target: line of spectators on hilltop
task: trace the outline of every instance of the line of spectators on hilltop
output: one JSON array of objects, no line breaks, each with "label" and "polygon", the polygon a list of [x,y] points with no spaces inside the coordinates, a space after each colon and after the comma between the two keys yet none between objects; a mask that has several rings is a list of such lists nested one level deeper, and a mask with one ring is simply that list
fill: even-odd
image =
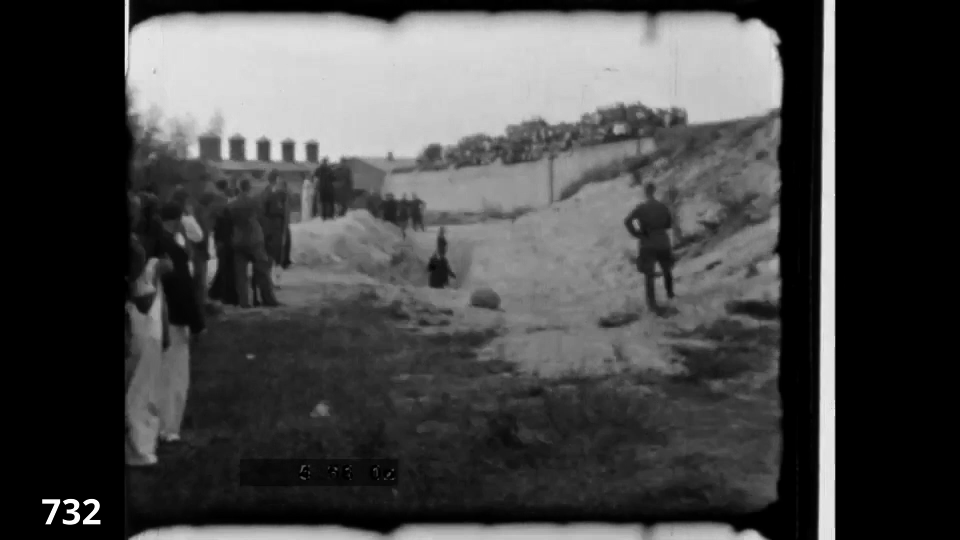
[{"label": "line of spectators on hilltop", "polygon": [[579,147],[601,144],[650,135],[657,128],[685,125],[687,121],[686,111],[680,108],[652,109],[637,103],[629,105],[619,103],[613,106],[598,108],[596,112],[584,114],[578,123],[563,123],[552,125],[542,119],[537,118],[507,127],[503,135],[493,136],[478,134],[465,137],[456,144],[443,147],[439,145],[429,145],[418,159],[418,170],[433,170],[488,165],[498,161],[506,165],[534,161]]}]

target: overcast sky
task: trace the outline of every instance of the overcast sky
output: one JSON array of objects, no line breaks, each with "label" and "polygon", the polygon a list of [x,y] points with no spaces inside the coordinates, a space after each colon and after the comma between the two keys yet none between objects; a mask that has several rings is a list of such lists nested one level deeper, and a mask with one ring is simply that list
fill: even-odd
[{"label": "overcast sky", "polygon": [[159,106],[167,116],[193,117],[202,131],[217,108],[226,118],[226,136],[239,132],[250,140],[265,135],[274,141],[273,156],[279,156],[279,140],[290,137],[297,142],[297,159],[304,158],[303,141],[317,139],[321,154],[336,159],[341,155],[412,156],[430,142],[451,144],[463,136],[478,132],[501,135],[506,125],[538,114],[552,122],[573,121],[600,105],[637,100],[654,107],[686,107],[691,122],[705,122],[758,114],[780,105],[782,76],[775,49],[776,34],[759,22],[739,23],[730,15],[661,17],[656,41],[646,40],[644,16],[620,14],[467,16],[461,14],[411,16],[393,25],[347,16],[181,16],[151,20],[131,30],[128,79],[135,89],[137,109]]}]

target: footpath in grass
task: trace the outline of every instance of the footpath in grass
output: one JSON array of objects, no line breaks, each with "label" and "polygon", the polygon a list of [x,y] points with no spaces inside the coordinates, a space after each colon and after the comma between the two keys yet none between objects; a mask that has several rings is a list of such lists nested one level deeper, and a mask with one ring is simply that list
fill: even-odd
[{"label": "footpath in grass", "polygon": [[[757,375],[770,372],[777,354],[778,329],[729,322],[695,330],[690,336],[718,342],[711,354],[700,350],[680,351],[694,367],[686,375],[672,378],[641,372],[592,379],[576,375],[549,381],[516,373],[509,363],[497,360],[478,361],[475,353],[495,336],[490,331],[426,335],[399,328],[395,306],[381,306],[369,297],[317,306],[238,314],[214,323],[194,358],[183,444],[162,448],[157,468],[128,472],[128,514],[134,528],[209,521],[216,516],[241,516],[269,523],[297,512],[402,514],[444,511],[564,511],[659,515],[690,512],[747,512],[772,502],[777,474],[776,453],[779,442],[779,405],[775,379]],[[263,488],[238,485],[238,463],[243,458],[392,458],[400,460],[399,487]],[[329,416],[311,417],[310,412],[321,402],[329,408]]]}]

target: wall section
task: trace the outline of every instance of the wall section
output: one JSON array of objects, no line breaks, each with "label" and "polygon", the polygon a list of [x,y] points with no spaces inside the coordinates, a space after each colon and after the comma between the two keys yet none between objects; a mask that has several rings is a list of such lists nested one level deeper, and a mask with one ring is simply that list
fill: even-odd
[{"label": "wall section", "polygon": [[[392,193],[399,198],[405,193],[409,196],[415,193],[433,210],[448,211],[479,211],[491,207],[507,210],[523,206],[542,207],[550,204],[551,161],[546,158],[538,161],[509,165],[498,163],[486,166],[436,171],[424,171],[387,175],[382,193]],[[561,189],[580,178],[587,170],[621,161],[638,153],[638,140],[630,140],[610,144],[579,148],[562,154],[553,160],[553,198],[558,197]]]}]

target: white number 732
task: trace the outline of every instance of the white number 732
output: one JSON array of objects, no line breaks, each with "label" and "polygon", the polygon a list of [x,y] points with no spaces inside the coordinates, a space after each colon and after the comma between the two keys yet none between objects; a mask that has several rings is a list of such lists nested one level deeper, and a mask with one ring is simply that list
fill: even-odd
[{"label": "white number 732", "polygon": [[[72,525],[77,524],[80,520],[80,516],[77,511],[81,504],[75,499],[64,499],[63,504],[73,507],[65,510],[67,514],[74,516],[70,519],[62,519],[64,525]],[[82,525],[100,525],[100,519],[92,519],[97,513],[100,507],[99,502],[95,499],[88,499],[83,502],[83,506],[92,505],[93,509],[83,521]],[[61,499],[42,499],[42,505],[51,505],[51,510],[45,522],[49,526],[52,522],[61,502]]]}]

